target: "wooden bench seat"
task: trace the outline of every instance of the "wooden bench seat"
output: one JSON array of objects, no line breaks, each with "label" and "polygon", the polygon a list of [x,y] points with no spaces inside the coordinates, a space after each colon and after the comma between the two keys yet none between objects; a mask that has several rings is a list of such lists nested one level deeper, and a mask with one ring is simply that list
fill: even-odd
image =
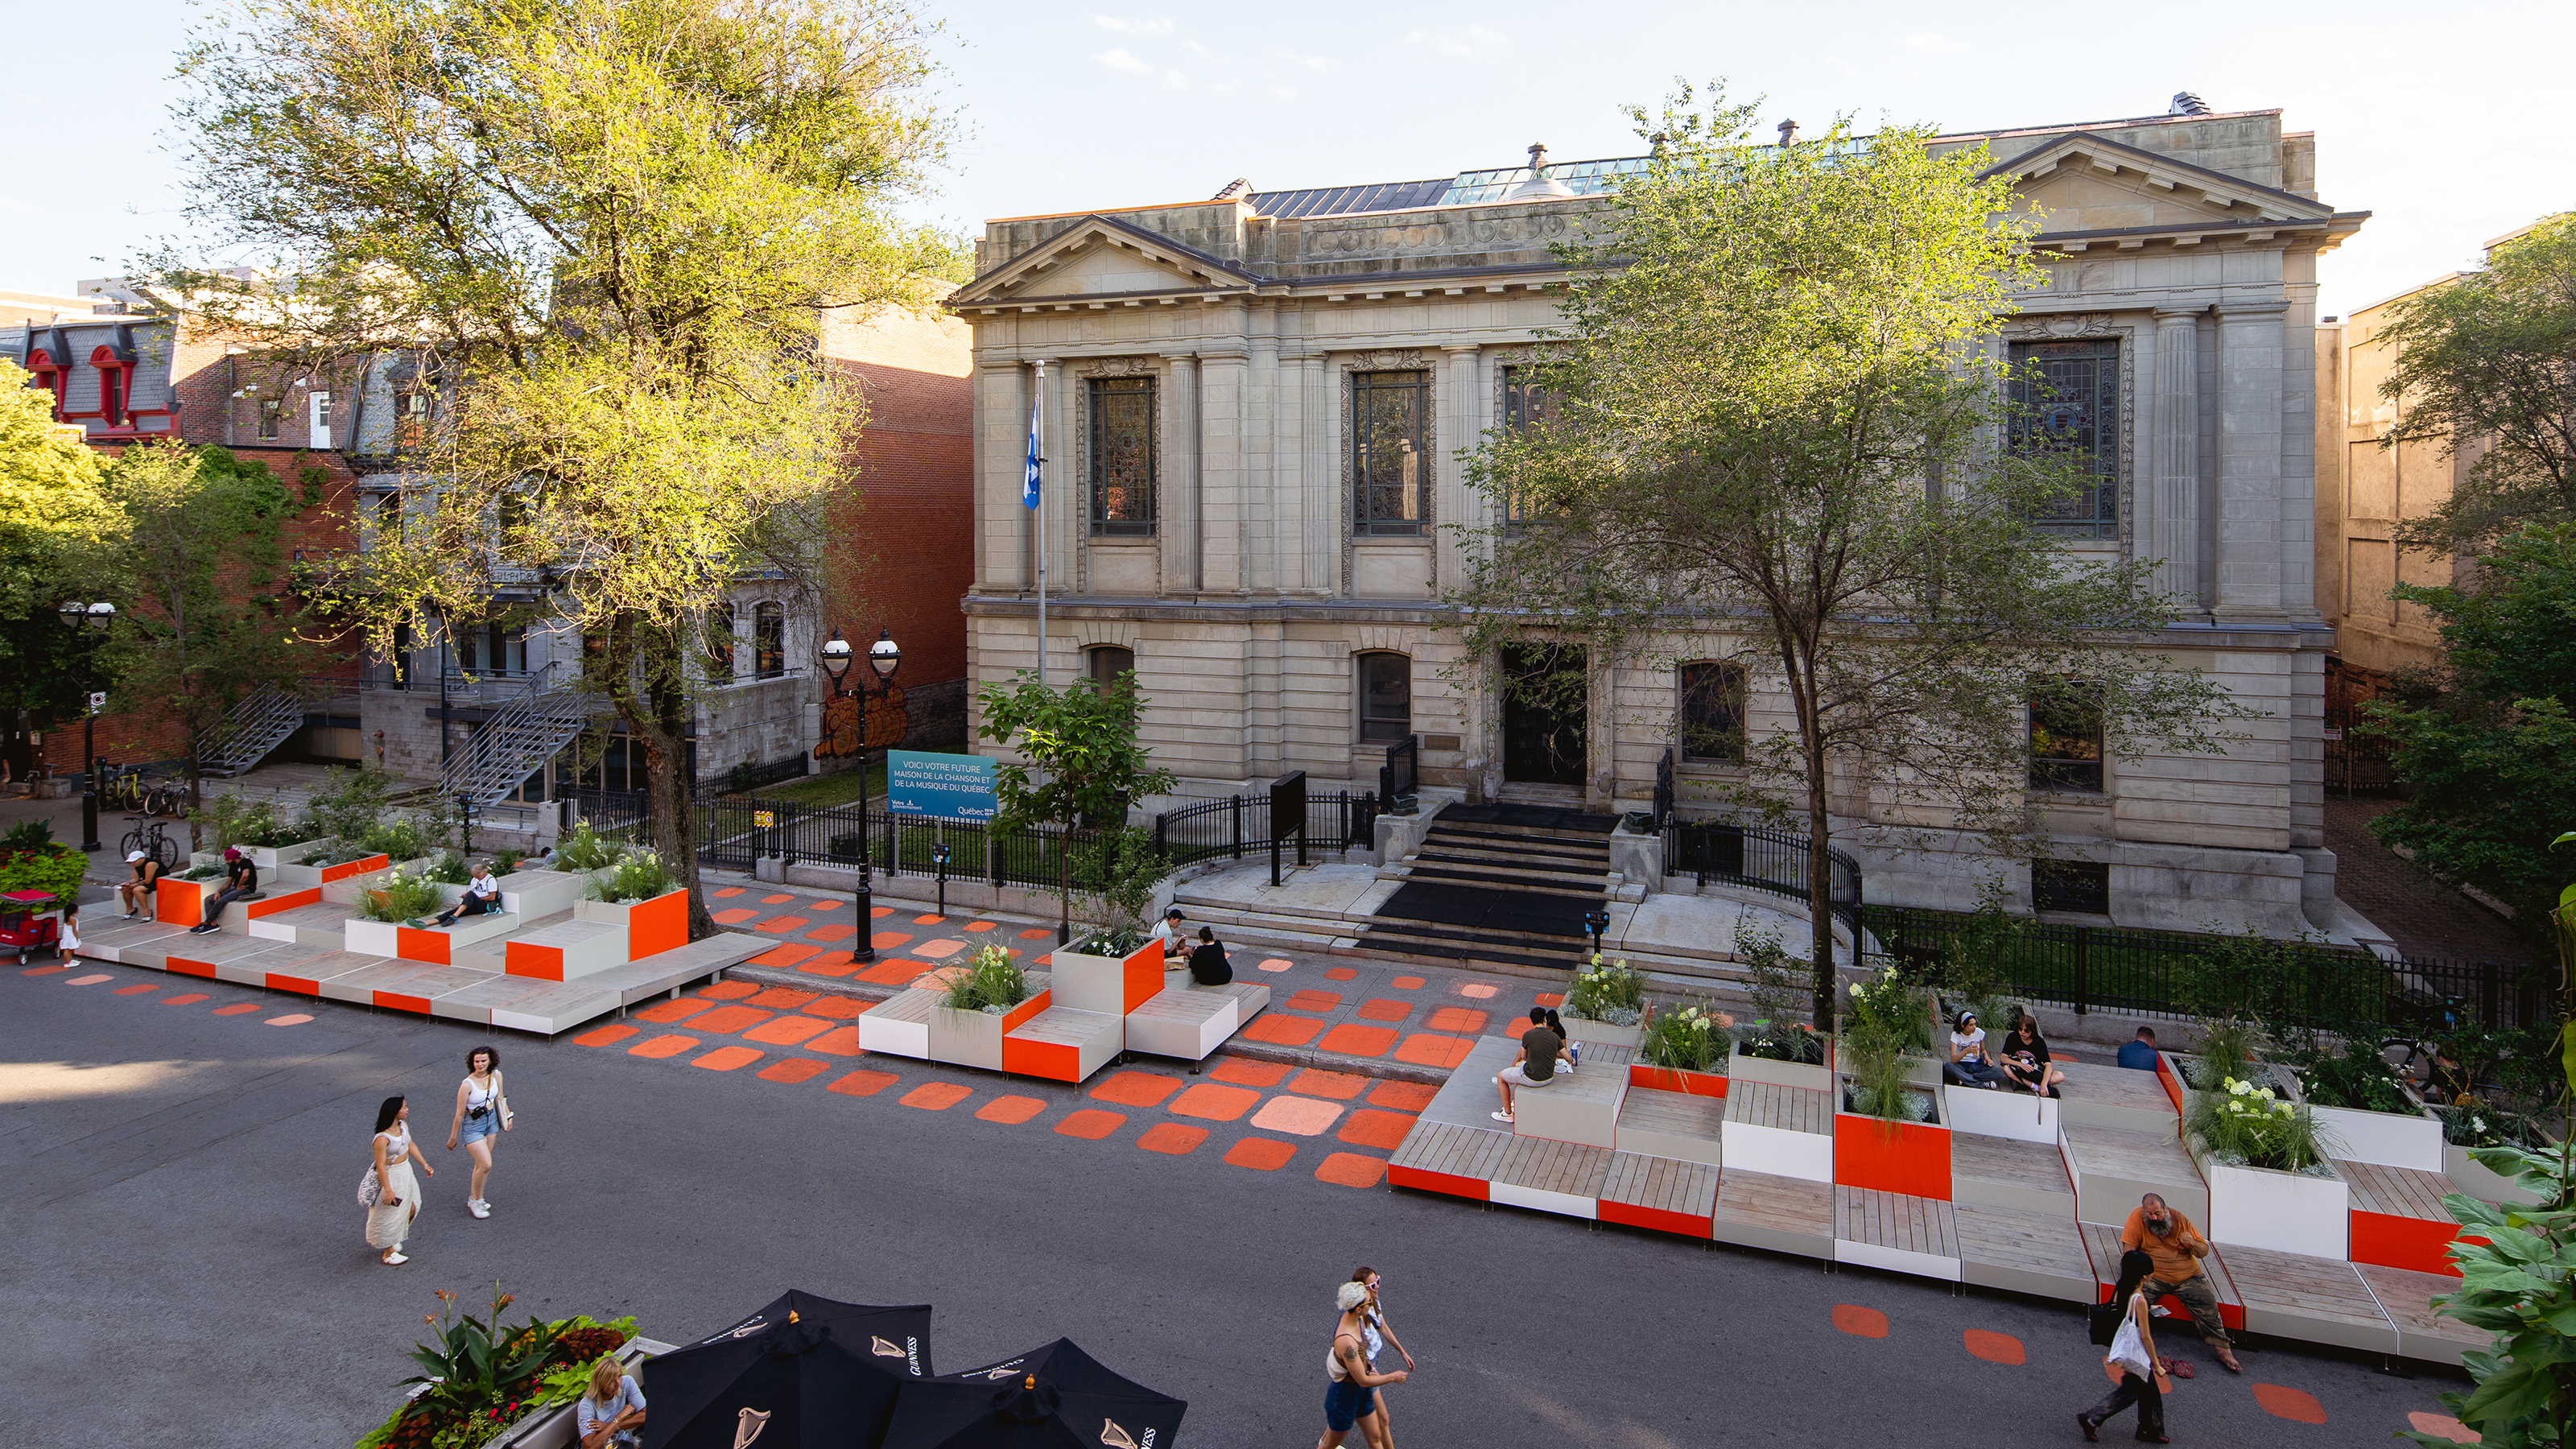
[{"label": "wooden bench seat", "polygon": [[1598,1198],[1598,1219],[1701,1238],[1709,1238],[1721,1173],[1712,1163],[1636,1154],[1625,1151],[1612,1152]]},{"label": "wooden bench seat", "polygon": [[1723,1172],[1712,1214],[1711,1236],[1716,1240],[1821,1259],[1833,1258],[1834,1236],[1833,1187],[1826,1181],[1787,1177],[1738,1168]]},{"label": "wooden bench seat", "polygon": [[1487,1199],[1493,1202],[1586,1219],[1598,1218],[1597,1203],[1613,1154],[1609,1149],[1589,1144],[1515,1135],[1494,1165]]},{"label": "wooden bench seat", "polygon": [[1953,1206],[1962,1281],[2078,1303],[2093,1303],[2099,1292],[2080,1228],[2068,1215],[2052,1211],[2037,1211],[1985,1202],[1955,1202]]},{"label": "wooden bench seat", "polygon": [[1418,1120],[1388,1160],[1388,1181],[1395,1186],[1489,1201],[1491,1176],[1505,1152],[1517,1139],[1493,1126],[1431,1120],[1427,1113]]},{"label": "wooden bench seat", "polygon": [[1545,1087],[1516,1087],[1513,1094],[1514,1135],[1587,1145],[1607,1151],[1617,1147],[1617,1124],[1622,1103],[1629,1089],[1625,1065],[1601,1065],[1570,1071],[1561,1066]]},{"label": "wooden bench seat", "polygon": [[1951,1142],[1952,1200],[1961,1204],[1976,1203],[2053,1215],[2071,1221],[2076,1215],[2076,1196],[2059,1147],[1955,1131]]},{"label": "wooden bench seat", "polygon": [[1270,988],[1250,981],[1217,986],[1200,986],[1184,978],[1166,987],[1126,1016],[1126,1049],[1192,1061],[1202,1061],[1268,1005]]},{"label": "wooden bench seat", "polygon": [[1834,1186],[1834,1260],[1955,1282],[1961,1279],[1961,1266],[1953,1205],[1947,1201],[1845,1185]]},{"label": "wooden bench seat", "polygon": [[1631,1085],[1617,1115],[1617,1151],[1630,1154],[1705,1164],[1713,1168],[1722,1165],[1721,1147],[1726,1114],[1725,1100]]},{"label": "wooden bench seat", "polygon": [[2071,1123],[2062,1130],[2061,1150],[2077,1195],[2077,1217],[2086,1222],[2123,1224],[2147,1192],[2159,1193],[2171,1205],[2205,1227],[2210,1221],[2209,1194],[2198,1168],[2170,1128],[2160,1135]]},{"label": "wooden bench seat", "polygon": [[1125,1047],[1126,1037],[1123,1019],[1117,1015],[1051,1005],[1002,1037],[1002,1069],[1007,1072],[1066,1082],[1081,1082],[1116,1058]]},{"label": "wooden bench seat", "polygon": [[2105,1064],[2068,1061],[2054,1063],[2067,1077],[2061,1085],[2061,1119],[2066,1126],[2104,1127],[2140,1133],[2172,1135],[2179,1125],[2176,1109],[2157,1073]]},{"label": "wooden bench seat", "polygon": [[2232,1244],[2217,1244],[2242,1305],[2248,1331],[2389,1354],[2400,1352],[2398,1331],[2351,1262],[2321,1258]]},{"label": "wooden bench seat", "polygon": [[1723,1139],[1725,1161],[1738,1169],[1829,1184],[1833,1178],[1833,1097],[1830,1092],[1761,1082],[1731,1081],[1727,1098]]},{"label": "wooden bench seat", "polygon": [[2459,1366],[2464,1351],[2491,1347],[2492,1335],[2438,1314],[2432,1309],[2431,1297],[2456,1291],[2462,1284],[2457,1276],[2412,1271],[2377,1264],[2354,1264],[2355,1270],[2396,1332],[2401,1357]]},{"label": "wooden bench seat", "polygon": [[2446,1174],[2374,1163],[2337,1159],[2332,1164],[2350,1188],[2349,1258],[2355,1263],[2376,1265],[2457,1279],[2447,1251],[2460,1230],[2440,1199],[2460,1190]]}]

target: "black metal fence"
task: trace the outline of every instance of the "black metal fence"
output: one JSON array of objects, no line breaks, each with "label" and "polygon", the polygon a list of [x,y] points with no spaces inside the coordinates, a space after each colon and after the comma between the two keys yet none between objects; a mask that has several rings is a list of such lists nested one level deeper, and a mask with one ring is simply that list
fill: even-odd
[{"label": "black metal fence", "polygon": [[[2397,1027],[2440,1027],[2450,1018],[2501,1029],[2555,1020],[2555,969],[2525,964],[2381,958],[2363,950],[2294,942],[2262,943],[2260,960],[2248,959],[2249,943],[2240,938],[2019,921],[2001,936],[1999,965],[2007,988],[2016,995],[2069,1007],[2080,1014],[2095,1008],[2149,1016],[2189,1016],[2211,992],[2260,1001],[2265,1018],[2323,1023],[2378,1022]],[[1870,905],[1859,912],[1859,924],[1876,942],[1867,965],[1940,960],[1963,934],[1982,930],[1978,918],[1967,914]],[[2260,976],[2259,980],[2223,980],[2229,976]]]},{"label": "black metal fence", "polygon": [[[1153,828],[1157,853],[1175,867],[1223,855],[1238,859],[1267,850],[1271,843],[1271,801],[1267,794],[1247,794],[1207,800],[1156,816]],[[1333,852],[1371,848],[1380,799],[1375,793],[1308,794],[1303,837],[1308,849]]]},{"label": "black metal fence", "polygon": [[[1701,887],[1715,880],[1782,895],[1804,902],[1810,899],[1811,842],[1808,837],[1724,822],[1671,820],[1665,827],[1666,876],[1692,876]],[[1830,897],[1835,915],[1851,921],[1861,906],[1863,881],[1860,864],[1848,853],[1828,847]]]},{"label": "black metal fence", "polygon": [[1662,831],[1672,816],[1676,802],[1675,779],[1675,751],[1668,746],[1659,757],[1654,788],[1651,829]]},{"label": "black metal fence", "polygon": [[1419,782],[1419,734],[1408,734],[1402,741],[1389,745],[1380,773],[1380,786],[1377,797],[1392,807],[1418,794]]}]

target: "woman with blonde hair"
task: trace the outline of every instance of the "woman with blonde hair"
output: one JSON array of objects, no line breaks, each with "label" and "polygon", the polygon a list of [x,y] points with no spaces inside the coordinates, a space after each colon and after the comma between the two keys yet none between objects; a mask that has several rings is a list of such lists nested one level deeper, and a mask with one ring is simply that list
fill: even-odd
[{"label": "woman with blonde hair", "polygon": [[587,1390],[577,1402],[576,1415],[580,1449],[628,1449],[641,1443],[640,1435],[633,1431],[645,1421],[645,1401],[633,1378],[624,1373],[613,1353],[603,1355],[592,1367]]},{"label": "woman with blonde hair", "polygon": [[[1371,1267],[1363,1265],[1354,1270],[1350,1281],[1365,1287],[1368,1296],[1360,1315],[1368,1362],[1373,1370],[1385,1347],[1390,1344],[1402,1356],[1408,1373],[1416,1364],[1385,1319],[1380,1294],[1381,1282],[1379,1274]],[[1390,1411],[1382,1388],[1375,1396],[1375,1410],[1360,1425],[1372,1449],[1393,1449]]]},{"label": "woman with blonde hair", "polygon": [[1408,1381],[1408,1371],[1379,1374],[1369,1367],[1362,1323],[1371,1298],[1367,1285],[1347,1281],[1337,1288],[1335,1301],[1340,1313],[1327,1360],[1328,1382],[1325,1404],[1328,1425],[1316,1449],[1340,1449],[1352,1428],[1376,1422],[1375,1390],[1380,1386]]},{"label": "woman with blonde hair", "polygon": [[372,1145],[375,1197],[368,1205],[366,1240],[370,1246],[381,1250],[381,1262],[396,1267],[410,1260],[400,1250],[419,1211],[419,1194],[413,1167],[434,1177],[434,1171],[420,1155],[407,1130],[407,1100],[398,1094],[381,1102]]}]

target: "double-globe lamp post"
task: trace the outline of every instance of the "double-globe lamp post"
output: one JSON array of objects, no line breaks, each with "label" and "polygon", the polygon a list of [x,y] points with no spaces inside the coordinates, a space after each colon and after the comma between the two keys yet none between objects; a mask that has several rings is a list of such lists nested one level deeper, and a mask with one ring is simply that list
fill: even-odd
[{"label": "double-globe lamp post", "polygon": [[[863,677],[857,691],[861,707],[861,730],[859,815],[860,875],[855,891],[856,933],[852,948],[853,962],[863,964],[874,962],[873,929],[872,854],[870,842],[865,710],[867,687]],[[852,664],[855,650],[836,627],[818,650],[823,668],[831,679],[836,698],[845,694],[844,680]],[[867,660],[878,677],[881,693],[899,666],[900,652],[887,630],[881,629],[880,639],[869,647]]]},{"label": "double-globe lamp post", "polygon": [[98,827],[100,784],[95,739],[96,708],[89,696],[94,692],[95,680],[91,662],[96,647],[103,642],[117,612],[113,604],[101,601],[83,602],[73,601],[60,604],[57,614],[71,635],[82,659],[84,737],[83,774],[83,851],[101,850]]}]

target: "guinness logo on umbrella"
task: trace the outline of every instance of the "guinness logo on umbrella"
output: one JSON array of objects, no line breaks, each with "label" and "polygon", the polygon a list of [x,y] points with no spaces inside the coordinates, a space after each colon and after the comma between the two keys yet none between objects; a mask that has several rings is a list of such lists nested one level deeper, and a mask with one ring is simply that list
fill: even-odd
[{"label": "guinness logo on umbrella", "polygon": [[901,1359],[906,1357],[905,1350],[881,1337],[871,1335],[871,1351],[875,1356]]},{"label": "guinness logo on umbrella", "polygon": [[1104,1427],[1099,1441],[1104,1445],[1116,1449],[1140,1449],[1137,1441],[1130,1436],[1127,1431],[1113,1420],[1104,1420]]},{"label": "guinness logo on umbrella", "polygon": [[760,1438],[771,1416],[770,1412],[742,1408],[739,1413],[733,1449],[747,1449]]}]

